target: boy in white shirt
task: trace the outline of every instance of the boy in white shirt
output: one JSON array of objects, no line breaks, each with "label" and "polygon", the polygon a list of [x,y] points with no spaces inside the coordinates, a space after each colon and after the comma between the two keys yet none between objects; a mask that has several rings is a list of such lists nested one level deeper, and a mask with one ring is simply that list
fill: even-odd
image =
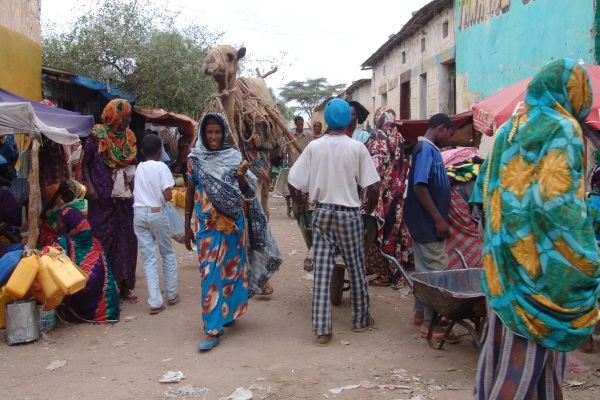
[{"label": "boy in white shirt", "polygon": [[163,270],[165,286],[165,295],[167,299],[167,304],[173,305],[179,302],[180,298],[177,292],[177,263],[170,236],[170,227],[167,213],[164,207],[165,202],[171,200],[174,181],[172,174],[166,164],[160,161],[162,152],[162,142],[157,135],[145,135],[141,142],[141,150],[147,160],[138,165],[135,176],[134,197],[134,230],[137,237],[147,282],[149,297],[150,314],[157,314],[165,309],[161,292],[159,287],[158,262],[156,251],[157,244],[163,261]]}]

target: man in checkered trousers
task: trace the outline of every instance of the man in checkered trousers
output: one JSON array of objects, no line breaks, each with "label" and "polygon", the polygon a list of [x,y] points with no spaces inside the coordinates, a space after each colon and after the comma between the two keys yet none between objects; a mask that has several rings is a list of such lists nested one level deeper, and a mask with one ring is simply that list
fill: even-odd
[{"label": "man in checkered trousers", "polygon": [[317,337],[317,345],[324,346],[331,340],[332,332],[330,293],[330,282],[335,262],[336,253],[341,253],[349,272],[353,331],[360,332],[368,330],[375,322],[369,312],[368,282],[365,276],[365,259],[363,219],[359,207],[361,203],[357,187],[366,188],[367,204],[364,211],[368,216],[373,210],[379,198],[379,177],[365,145],[344,135],[344,129],[349,125],[351,118],[351,110],[347,101],[337,98],[330,101],[325,108],[325,121],[332,132],[309,143],[289,172],[288,181],[291,191],[301,208],[304,202],[300,192],[309,192],[310,203],[316,203],[312,221],[313,230],[314,264],[314,285],[312,305],[312,322],[313,332]]}]

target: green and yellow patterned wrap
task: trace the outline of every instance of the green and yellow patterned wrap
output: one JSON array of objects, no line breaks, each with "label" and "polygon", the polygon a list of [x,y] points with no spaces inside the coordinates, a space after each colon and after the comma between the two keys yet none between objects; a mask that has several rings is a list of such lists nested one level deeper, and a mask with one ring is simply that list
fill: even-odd
[{"label": "green and yellow patterned wrap", "polygon": [[579,120],[583,122],[592,105],[592,91],[587,73],[583,67],[569,59],[560,59],[547,64],[530,82],[525,98],[526,112],[514,116],[499,129],[492,148],[482,167],[470,202],[483,204],[485,215],[483,258],[484,270],[482,285],[493,309],[510,331],[534,341],[547,348],[563,352],[574,350],[590,336],[598,319],[599,265],[597,246],[585,199],[583,154],[584,146]]}]

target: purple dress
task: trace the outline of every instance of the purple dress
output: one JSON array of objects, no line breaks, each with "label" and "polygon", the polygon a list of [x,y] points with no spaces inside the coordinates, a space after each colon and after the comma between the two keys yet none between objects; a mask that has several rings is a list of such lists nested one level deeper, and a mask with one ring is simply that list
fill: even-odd
[{"label": "purple dress", "polygon": [[[88,220],[91,227],[93,236],[99,240],[106,254],[117,285],[121,288],[134,289],[135,285],[135,275],[137,259],[137,240],[133,226],[133,199],[112,199],[111,195],[113,187],[112,169],[107,166],[100,155],[94,138],[90,135],[85,142],[84,151],[94,155],[89,167],[90,176],[98,196],[98,201],[88,201]],[[123,212],[120,219],[117,209],[117,201],[122,202]]]}]

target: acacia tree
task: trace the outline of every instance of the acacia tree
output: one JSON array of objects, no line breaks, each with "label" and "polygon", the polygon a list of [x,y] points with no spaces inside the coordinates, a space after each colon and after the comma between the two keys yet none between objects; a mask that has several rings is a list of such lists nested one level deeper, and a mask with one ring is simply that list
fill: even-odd
[{"label": "acacia tree", "polygon": [[300,110],[306,114],[312,120],[312,110],[328,98],[337,94],[335,93],[346,86],[343,84],[338,84],[332,85],[328,83],[326,78],[308,79],[304,81],[293,81],[286,84],[280,89],[280,97],[287,102],[295,102],[300,105],[297,107],[290,107],[291,109]]},{"label": "acacia tree", "polygon": [[178,14],[155,8],[150,0],[121,1],[117,0],[97,0],[87,5],[70,29],[61,33],[54,29],[44,29],[42,44],[43,65],[62,69],[99,80],[105,81],[137,94],[139,104],[143,106],[154,106],[194,116],[204,108],[204,100],[212,91],[212,83],[200,70],[206,50],[215,44],[222,33],[211,32],[205,27],[192,25],[184,29],[175,28]]}]

